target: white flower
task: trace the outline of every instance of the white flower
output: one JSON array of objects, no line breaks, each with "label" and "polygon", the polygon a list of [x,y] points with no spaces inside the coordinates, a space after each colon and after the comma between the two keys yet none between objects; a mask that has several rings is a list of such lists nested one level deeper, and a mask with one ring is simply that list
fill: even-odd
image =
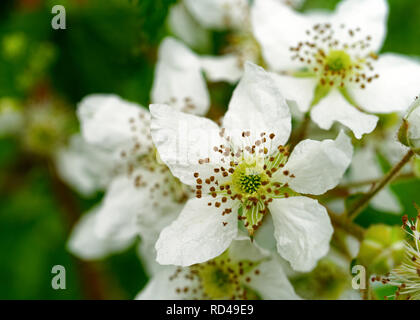
[{"label": "white flower", "polygon": [[[89,223],[92,229],[79,227],[86,232],[92,232],[96,238],[102,239],[106,242],[128,237],[135,238],[140,234],[146,246],[155,241],[160,231],[174,219],[191,193],[190,189],[173,177],[166,165],[161,162],[152,141],[150,133],[150,114],[144,107],[125,101],[118,96],[97,94],[88,96],[82,100],[78,107],[77,113],[81,124],[81,133],[86,143],[94,149],[106,154],[112,166],[112,176],[109,180],[105,196],[95,218],[95,223]],[[205,81],[195,55],[186,47],[174,39],[166,38],[159,49],[159,60],[156,68],[151,101],[170,104],[172,108],[198,114],[205,114],[209,106],[209,100]],[[77,232],[73,237],[86,237],[82,232]],[[94,164],[100,169],[100,163],[96,160]],[[76,239],[72,242],[81,243]]]},{"label": "white flower", "polygon": [[351,161],[352,148],[349,138],[341,133],[335,141],[329,140],[320,141],[306,140],[298,144],[290,155],[286,144],[291,130],[291,116],[287,105],[272,79],[262,68],[248,62],[243,78],[235,90],[224,119],[222,130],[210,120],[179,112],[168,106],[160,104],[150,106],[152,117],[152,136],[161,158],[169,167],[172,173],[184,183],[196,188],[196,199],[189,200],[177,220],[163,230],[156,245],[158,263],[186,266],[206,261],[217,256],[226,250],[237,234],[239,217],[251,235],[261,225],[266,214],[270,212],[274,222],[278,251],[296,269],[309,271],[328,250],[332,229],[326,210],[316,201],[298,193],[319,195],[336,186]]},{"label": "white flower", "polygon": [[221,255],[210,261],[185,268],[168,266],[160,272],[155,274],[143,290],[137,295],[136,299],[145,300],[178,299],[266,299],[299,299],[284,273],[276,255],[271,255],[255,246],[247,238],[241,237],[233,242],[229,249]]},{"label": "white flower", "polygon": [[[90,95],[82,100],[77,110],[81,124],[82,135],[88,144],[108,154],[109,161],[113,163],[113,176],[110,180],[103,200],[96,213],[95,223],[90,223],[92,230],[85,228],[81,230],[94,233],[94,237],[109,242],[113,240],[119,241],[128,237],[134,239],[140,233],[147,240],[154,241],[162,228],[171,222],[175,217],[188,197],[189,190],[173,177],[167,167],[158,158],[150,136],[150,113],[141,106],[123,100],[117,96],[111,95]],[[73,237],[85,237],[81,231]],[[82,240],[73,240],[77,243]]]},{"label": "white flower", "polygon": [[[224,54],[216,56],[205,55],[200,57],[201,65],[208,79],[213,82],[224,81],[231,83],[236,83],[242,75],[245,61],[251,61],[257,64],[261,64],[261,50],[259,45],[252,33],[250,17],[250,12],[252,5],[249,0],[185,0],[171,7],[168,19],[170,28],[175,35],[194,48],[202,49],[209,47],[210,37],[208,30],[222,30],[229,31],[227,38],[228,45],[223,49]],[[303,0],[275,0],[295,8],[302,6]]]},{"label": "white flower", "polygon": [[332,14],[303,14],[295,12],[273,0],[256,0],[252,10],[252,24],[255,36],[261,45],[264,58],[271,70],[283,74],[274,74],[277,83],[288,100],[295,101],[302,112],[310,112],[311,117],[322,129],[329,130],[336,120],[351,129],[358,139],[364,134],[369,133],[375,128],[378,119],[373,113],[386,113],[404,110],[416,93],[420,79],[420,64],[416,61],[400,55],[388,53],[377,56],[385,37],[388,8],[385,0],[343,0]]},{"label": "white flower", "polygon": [[[249,11],[252,6],[251,1],[247,0],[184,0],[183,3],[195,19],[203,26],[208,29],[222,30],[231,29],[242,29],[245,24],[249,23]],[[291,7],[298,8],[303,4],[304,0],[275,0],[276,2],[285,4]]]}]

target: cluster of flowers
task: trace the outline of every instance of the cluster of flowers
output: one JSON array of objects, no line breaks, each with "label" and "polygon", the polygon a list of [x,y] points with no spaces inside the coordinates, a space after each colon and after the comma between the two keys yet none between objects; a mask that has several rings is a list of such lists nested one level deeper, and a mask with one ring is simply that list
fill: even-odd
[{"label": "cluster of flowers", "polygon": [[[385,37],[388,8],[385,0],[343,0],[333,13],[319,12],[300,13],[294,10],[302,1],[257,0],[185,0],[172,8],[168,21],[177,38],[165,38],[160,45],[149,110],[114,95],[93,94],[80,101],[77,113],[81,126],[81,133],[73,137],[70,147],[60,153],[60,173],[76,188],[87,195],[101,188],[106,190],[104,200],[77,223],[69,241],[69,249],[81,258],[96,259],[127,248],[140,236],[139,253],[152,279],[136,298],[143,299],[203,298],[208,299],[300,299],[289,279],[291,274],[312,272],[322,258],[331,254],[330,241],[345,219],[338,219],[331,210],[345,211],[341,200],[323,203],[321,195],[352,184],[351,193],[365,192],[372,206],[401,213],[401,206],[385,184],[372,195],[368,186],[354,182],[378,179],[382,173],[376,161],[376,150],[380,149],[392,165],[409,153],[410,157],[420,149],[420,111],[417,100],[407,115],[406,110],[420,90],[420,62],[397,54],[378,54]],[[210,107],[210,97],[206,83],[224,81],[236,85],[227,111],[217,123],[205,117]],[[191,51],[205,40],[207,29],[229,30],[232,35],[230,44],[222,56],[203,56]],[[384,126],[385,114],[405,114],[399,143],[395,124]],[[416,245],[417,255],[417,275],[408,269],[417,298],[420,289],[418,234],[416,230]],[[350,260],[358,254],[358,240],[355,248],[347,257],[344,268],[347,272]],[[347,213],[349,218],[365,205],[360,201],[360,206]],[[398,169],[411,171],[410,167],[400,165]],[[344,290],[339,297],[350,297]]]}]

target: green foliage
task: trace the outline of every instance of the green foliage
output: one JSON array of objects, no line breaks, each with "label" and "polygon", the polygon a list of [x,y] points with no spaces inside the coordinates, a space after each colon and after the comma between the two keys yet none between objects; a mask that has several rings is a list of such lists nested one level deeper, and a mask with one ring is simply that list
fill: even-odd
[{"label": "green foliage", "polygon": [[[0,198],[0,250],[1,254],[0,273],[0,299],[75,299],[83,297],[79,285],[79,281],[73,257],[65,250],[66,232],[61,216],[57,214],[60,209],[51,197],[51,187],[46,178],[47,172],[41,169],[35,169],[30,172],[22,183],[17,186],[10,186],[17,189]],[[52,275],[51,270],[53,265],[65,265],[67,278],[67,290],[59,291],[53,290],[51,286]]]},{"label": "green foliage", "polygon": [[[177,0],[130,0],[42,1],[30,7],[17,5],[18,1],[0,1],[0,97],[9,97],[25,101],[45,91],[60,95],[72,108],[88,93],[113,93],[147,106],[149,102],[158,45],[163,38],[169,34],[165,22],[169,8]],[[57,196],[50,169],[44,160],[32,159],[33,154],[22,154],[21,145],[17,137],[1,137],[0,145],[0,299],[77,299],[86,297],[79,261],[68,253],[66,246],[71,222]],[[410,0],[389,0],[391,10],[388,25],[388,33],[382,51],[420,56],[420,3]],[[136,248],[132,247],[125,252],[94,264],[104,273],[113,290],[112,298],[133,298],[147,281],[147,275],[137,257]],[[294,280],[299,292],[308,293],[308,284],[319,296],[330,298],[338,296],[343,288],[343,272],[327,261],[323,261],[314,272],[311,282],[307,282],[307,274]],[[420,180],[413,178],[393,183],[391,188],[410,218],[417,214],[412,201],[419,203]],[[380,223],[393,226],[401,224],[401,215],[378,211],[369,206],[354,221],[361,226],[367,227]],[[210,92],[212,104],[211,117],[215,119],[222,116],[227,107],[233,86],[223,83],[210,84]],[[67,10],[67,30],[53,30],[51,26],[51,8],[53,4],[64,4]],[[58,264],[65,266],[67,273],[67,290],[57,292],[51,288],[51,267]],[[302,10],[323,9],[332,10],[340,0],[307,0]],[[212,45],[205,54],[219,53],[229,35],[225,32],[212,32]],[[102,198],[101,193],[87,199],[72,193],[81,212],[88,210]],[[396,289],[389,286],[374,288],[378,299],[391,294]],[[357,194],[347,200],[347,208],[361,196]],[[416,174],[420,176],[420,160],[415,161]],[[381,158],[383,172],[389,170],[389,165]],[[381,123],[396,120],[381,117]],[[317,91],[318,98],[322,98],[325,92]],[[26,165],[33,160],[32,166]]]}]

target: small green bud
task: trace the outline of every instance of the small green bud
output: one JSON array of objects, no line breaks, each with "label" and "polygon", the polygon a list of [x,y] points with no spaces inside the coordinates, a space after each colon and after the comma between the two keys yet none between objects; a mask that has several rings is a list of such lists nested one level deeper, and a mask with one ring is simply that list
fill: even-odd
[{"label": "small green bud", "polygon": [[53,98],[50,100],[27,106],[25,109],[25,125],[22,131],[22,139],[24,147],[27,151],[44,156],[48,156],[54,153],[61,147],[65,145],[68,139],[76,130],[76,120],[70,108],[59,100]]},{"label": "small green bud", "polygon": [[12,33],[7,35],[3,37],[1,45],[2,53],[8,60],[17,58],[23,54],[25,50],[27,45],[27,41],[26,36],[22,33],[17,33]]},{"label": "small green bud", "polygon": [[6,135],[15,134],[19,132],[23,126],[23,120],[22,109],[20,103],[16,100],[12,98],[4,97],[0,99],[0,136]]},{"label": "small green bud", "polygon": [[403,122],[398,131],[398,138],[399,142],[408,147],[410,147],[410,146],[408,138],[408,121],[405,119],[403,119]]},{"label": "small green bud", "polygon": [[370,227],[366,232],[365,237],[361,244],[358,257],[358,261],[367,268],[370,272],[378,274],[385,274],[387,273],[396,266],[400,264],[404,256],[404,234],[400,227],[378,224]]},{"label": "small green bud", "polygon": [[401,143],[409,147],[418,155],[420,154],[420,99],[417,97],[415,101],[411,105],[407,114],[403,119],[403,123],[398,133],[398,138]]},{"label": "small green bud", "polygon": [[338,299],[345,290],[352,288],[347,286],[351,282],[347,274],[339,265],[328,258],[324,258],[319,261],[315,269],[309,273],[305,273],[292,278],[291,281],[298,295],[305,299],[320,299],[333,300]]}]

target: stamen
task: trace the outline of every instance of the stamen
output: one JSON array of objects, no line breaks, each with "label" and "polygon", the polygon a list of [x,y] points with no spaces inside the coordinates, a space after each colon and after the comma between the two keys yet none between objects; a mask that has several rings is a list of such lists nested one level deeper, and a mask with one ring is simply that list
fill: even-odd
[{"label": "stamen", "polygon": [[[370,50],[371,42],[371,36],[362,37],[360,28],[346,30],[352,41],[351,43],[341,42],[340,36],[336,36],[334,28],[331,24],[315,24],[312,29],[306,31],[307,40],[299,42],[296,47],[291,47],[289,51],[293,52],[292,60],[297,60],[306,65],[306,70],[303,74],[312,75],[316,76],[322,86],[331,87],[344,87],[350,85],[356,85],[365,90],[367,84],[378,78],[379,74],[372,74],[374,69],[372,63],[379,57]],[[346,26],[341,24],[339,31],[345,30]]]}]

